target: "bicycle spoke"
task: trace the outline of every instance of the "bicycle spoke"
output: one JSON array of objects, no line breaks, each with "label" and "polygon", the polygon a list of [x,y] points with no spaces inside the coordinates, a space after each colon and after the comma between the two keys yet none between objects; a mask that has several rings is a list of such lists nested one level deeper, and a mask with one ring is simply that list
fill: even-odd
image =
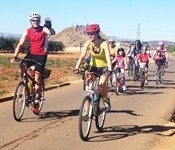
[{"label": "bicycle spoke", "polygon": [[82,104],[80,108],[79,119],[79,134],[81,139],[85,141],[86,141],[89,135],[91,127],[92,119],[92,105],[90,104],[91,100],[91,98],[87,96],[85,96],[82,102]]},{"label": "bicycle spoke", "polygon": [[23,115],[25,109],[26,99],[26,91],[25,84],[22,82],[20,82],[16,89],[13,101],[13,114],[14,118],[16,121],[20,121]]}]

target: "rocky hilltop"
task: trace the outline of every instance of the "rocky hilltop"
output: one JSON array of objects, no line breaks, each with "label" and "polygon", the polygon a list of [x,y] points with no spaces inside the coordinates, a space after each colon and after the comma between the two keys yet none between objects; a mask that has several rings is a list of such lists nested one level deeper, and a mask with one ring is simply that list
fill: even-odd
[{"label": "rocky hilltop", "polygon": [[[89,38],[88,35],[81,31],[77,31],[75,27],[70,27],[66,28],[57,34],[49,38],[50,41],[59,41],[64,42],[62,43],[66,46],[64,47],[79,47],[81,43],[84,44],[86,40],[90,39]],[[108,39],[108,38],[104,33],[100,33],[100,34],[103,38]]]}]

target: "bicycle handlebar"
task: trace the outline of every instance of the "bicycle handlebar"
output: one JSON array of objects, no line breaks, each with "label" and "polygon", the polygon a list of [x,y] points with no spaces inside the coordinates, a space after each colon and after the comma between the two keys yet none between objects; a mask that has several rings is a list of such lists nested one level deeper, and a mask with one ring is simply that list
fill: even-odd
[{"label": "bicycle handlebar", "polygon": [[33,62],[36,64],[42,65],[41,64],[41,63],[35,60],[31,59],[24,58],[22,59],[18,57],[14,60],[19,61],[24,61],[22,60],[26,61]]}]

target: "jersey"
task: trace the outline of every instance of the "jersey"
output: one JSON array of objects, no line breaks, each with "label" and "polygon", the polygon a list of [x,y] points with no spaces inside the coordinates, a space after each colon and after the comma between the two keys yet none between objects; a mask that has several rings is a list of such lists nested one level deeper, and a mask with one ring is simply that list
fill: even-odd
[{"label": "jersey", "polygon": [[114,60],[116,63],[115,67],[123,68],[127,67],[125,65],[125,61],[126,57],[122,56],[116,56],[114,59]]},{"label": "jersey", "polygon": [[99,52],[98,53],[93,51],[94,47],[93,48],[93,44],[91,41],[90,44],[88,46],[88,50],[90,51],[91,55],[90,65],[94,67],[107,67],[107,62],[105,52],[103,45],[103,42],[105,41],[101,41],[99,49]]},{"label": "jersey", "polygon": [[116,46],[108,48],[110,49],[110,54],[111,56],[115,56],[117,52],[117,47]]},{"label": "jersey", "polygon": [[46,35],[43,31],[43,27],[41,26],[37,31],[32,28],[32,27],[27,30],[27,36],[30,43],[30,53],[36,55],[47,55],[47,51],[46,50],[48,47],[48,40],[47,33]]},{"label": "jersey", "polygon": [[140,61],[142,63],[148,63],[149,61],[149,56],[150,58],[149,54],[145,53],[141,53],[137,55],[137,57]]},{"label": "jersey", "polygon": [[157,61],[162,60],[164,60],[166,58],[165,53],[165,51],[163,50],[159,50],[154,54],[154,58],[153,59]]}]

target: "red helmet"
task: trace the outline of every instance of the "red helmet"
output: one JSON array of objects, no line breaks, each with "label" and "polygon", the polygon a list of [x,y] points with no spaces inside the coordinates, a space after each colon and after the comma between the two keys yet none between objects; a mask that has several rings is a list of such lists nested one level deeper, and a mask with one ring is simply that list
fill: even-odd
[{"label": "red helmet", "polygon": [[85,32],[88,33],[100,32],[100,29],[99,24],[92,24],[88,25],[85,29]]}]

